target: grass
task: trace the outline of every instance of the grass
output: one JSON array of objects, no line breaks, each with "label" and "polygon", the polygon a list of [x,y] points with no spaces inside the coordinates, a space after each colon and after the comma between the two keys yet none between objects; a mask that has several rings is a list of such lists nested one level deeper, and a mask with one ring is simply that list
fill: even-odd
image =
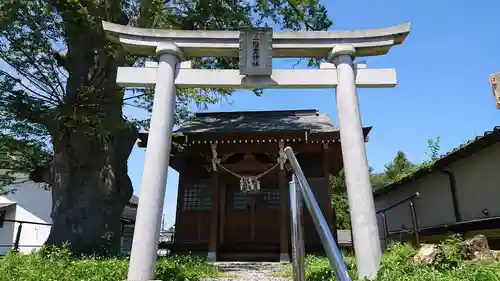
[{"label": "grass", "polygon": [[[71,256],[66,249],[58,250],[53,249],[49,251],[41,251],[37,253],[24,255],[12,253],[6,257],[0,258],[0,281],[63,281],[86,280],[99,281],[126,280],[128,267],[128,259],[124,257],[122,258],[101,258],[91,257],[78,259]],[[179,256],[170,258],[161,258],[157,261],[156,272],[156,279],[167,281],[197,281],[203,278],[222,276],[215,267],[207,264],[200,257],[186,256]]]},{"label": "grass", "polygon": [[[45,249],[37,253],[26,255],[13,253],[5,257],[0,257],[0,281],[63,281],[86,280],[99,281],[126,280],[128,261],[127,257],[119,258],[104,258],[90,257],[78,259],[74,257],[65,249]],[[500,262],[492,261],[485,263],[475,263],[465,260],[460,247],[461,239],[457,237],[452,237],[440,245],[441,253],[434,265],[415,265],[411,261],[417,250],[408,245],[394,244],[384,254],[377,281],[500,281]],[[156,279],[167,281],[197,281],[204,278],[223,276],[215,267],[205,263],[202,257],[192,256],[179,256],[159,259],[156,268]],[[311,281],[334,281],[328,262],[325,258],[316,256],[307,256],[306,261],[306,280]],[[345,255],[345,262],[353,279],[357,281],[355,260],[352,255]],[[287,266],[276,276],[291,278],[291,266]]]},{"label": "grass", "polygon": [[[412,257],[416,254],[417,250],[409,245],[393,244],[383,256],[382,264],[378,276],[377,281],[500,281],[500,262],[496,261],[492,261],[487,263],[473,263],[462,258],[462,255],[458,246],[459,238],[453,237],[440,245],[442,252],[437,261],[434,265],[416,265],[411,262]],[[326,258],[314,256],[308,256],[306,259],[306,280],[311,281],[323,281],[336,280],[333,276]],[[347,255],[344,260],[353,280],[357,280],[355,260],[353,256]],[[286,266],[282,272],[277,276],[291,278],[292,273],[291,266]]]}]

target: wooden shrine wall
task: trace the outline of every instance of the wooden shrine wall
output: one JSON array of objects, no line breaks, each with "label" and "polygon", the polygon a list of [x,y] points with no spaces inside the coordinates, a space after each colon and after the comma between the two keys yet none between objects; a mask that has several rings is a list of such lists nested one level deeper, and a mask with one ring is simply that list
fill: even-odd
[{"label": "wooden shrine wall", "polygon": [[175,230],[175,243],[189,248],[189,250],[207,250],[210,228],[210,216],[213,206],[212,194],[213,190],[213,183],[211,179],[191,177],[186,173],[179,174],[179,183],[177,203],[176,221]]},{"label": "wooden shrine wall", "polygon": [[[333,212],[331,203],[331,199],[329,179],[329,175],[332,171],[331,164],[325,162],[325,158],[323,153],[313,153],[305,155],[298,155],[297,158],[306,177],[309,184],[327,222],[330,222],[330,227],[332,231],[336,231],[334,228],[334,223]],[[304,210],[304,237],[307,250],[314,251],[321,249],[321,243],[311,216],[306,206],[303,206]]]},{"label": "wooden shrine wall", "polygon": [[[190,160],[188,168],[184,169],[179,176],[179,184],[177,206],[175,242],[179,250],[202,251],[207,250],[211,223],[211,212],[213,207],[213,199],[212,194],[214,190],[212,174],[205,171],[200,171]],[[331,171],[332,165],[327,163],[323,152],[296,155],[327,221],[334,225],[329,188],[328,175]],[[219,172],[218,187],[225,187],[219,190],[219,201],[226,206],[219,206],[218,214],[219,218],[218,237],[218,245],[230,241],[230,237],[224,238],[228,230],[224,225],[230,223],[241,223],[231,219],[231,216],[226,217],[223,213],[231,207],[226,194],[226,187],[239,185],[238,179],[227,173]],[[266,229],[270,222],[274,226],[279,226],[279,212],[269,212],[267,213],[257,214],[257,221],[254,226],[252,235],[264,244],[276,244],[271,248],[280,247],[279,228],[272,227],[266,234]],[[320,241],[311,218],[304,205],[304,230],[307,249],[315,250],[320,247]],[[263,187],[274,185],[279,186],[278,169],[268,174],[262,181]],[[290,238],[290,228],[289,222],[286,231]],[[288,174],[286,181],[291,180],[291,174]]]}]

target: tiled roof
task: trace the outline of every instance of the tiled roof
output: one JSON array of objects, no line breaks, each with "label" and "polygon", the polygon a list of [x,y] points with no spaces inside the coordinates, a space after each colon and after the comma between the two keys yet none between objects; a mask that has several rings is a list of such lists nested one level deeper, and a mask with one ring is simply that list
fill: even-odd
[{"label": "tiled roof", "polygon": [[[225,112],[196,113],[193,119],[182,124],[178,129],[174,131],[173,139],[181,143],[185,140],[185,136],[208,133],[226,133],[230,134],[247,133],[303,133],[307,132],[310,136],[319,135],[329,136],[336,139],[340,138],[339,130],[333,124],[333,123],[327,114],[320,114],[317,110],[311,109],[306,110],[259,111]],[[148,133],[144,132],[138,135],[139,142],[138,147],[147,147]],[[373,127],[364,127],[363,131],[365,139]]]},{"label": "tiled roof", "polygon": [[496,126],[491,130],[484,132],[484,134],[480,136],[476,136],[473,140],[470,140],[449,152],[443,155],[431,165],[423,167],[410,175],[407,176],[396,182],[390,184],[382,188],[380,188],[374,191],[374,196],[379,196],[387,193],[392,190],[396,189],[401,186],[416,180],[432,172],[433,171],[441,169],[459,160],[469,156],[483,149],[499,142],[500,142],[500,126]]},{"label": "tiled roof", "polygon": [[187,122],[180,126],[176,131],[178,133],[197,133],[216,132],[220,133],[249,132],[295,131],[307,131],[311,133],[320,133],[333,132],[337,131],[329,117],[325,114],[321,114],[316,110],[289,110],[285,111],[259,111],[196,113],[193,120]]}]

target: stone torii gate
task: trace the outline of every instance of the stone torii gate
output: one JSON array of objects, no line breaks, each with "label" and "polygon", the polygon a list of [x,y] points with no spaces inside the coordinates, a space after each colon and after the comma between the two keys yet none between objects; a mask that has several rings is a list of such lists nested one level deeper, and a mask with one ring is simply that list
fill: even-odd
[{"label": "stone torii gate", "polygon": [[[381,249],[361,122],[356,88],[386,88],[396,86],[396,74],[394,69],[366,69],[364,64],[353,64],[354,57],[374,56],[386,54],[392,46],[402,44],[410,31],[410,25],[406,24],[386,28],[365,30],[302,32],[274,32],[262,29],[241,31],[167,30],[144,29],[103,22],[104,29],[111,40],[121,44],[129,52],[133,54],[158,57],[158,63],[147,63],[145,67],[122,67],[118,68],[117,83],[125,87],[155,87],[155,93],[143,175],[128,276],[128,280],[152,280],[154,276],[159,230],[166,186],[172,135],[176,88],[336,88],[336,97],[341,143],[350,210],[353,239],[359,276],[373,278],[376,274],[380,263]],[[240,70],[222,70],[192,69],[189,62],[183,60],[187,57],[204,57],[209,56],[240,57]],[[322,63],[319,69],[291,70],[272,70],[272,58],[291,58],[307,57],[318,58],[328,58],[329,63]],[[214,259],[216,249],[209,249],[208,259]]]}]

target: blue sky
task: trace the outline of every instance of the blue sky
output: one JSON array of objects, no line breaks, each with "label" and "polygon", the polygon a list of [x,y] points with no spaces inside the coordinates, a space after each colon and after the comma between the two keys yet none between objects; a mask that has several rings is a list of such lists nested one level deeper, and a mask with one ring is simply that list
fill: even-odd
[{"label": "blue sky", "polygon": [[[334,22],[333,30],[380,28],[408,22],[412,22],[412,30],[404,44],[394,48],[385,56],[365,58],[369,68],[396,68],[398,79],[398,87],[388,89],[358,89],[363,126],[373,126],[367,148],[369,164],[378,171],[393,158],[398,150],[404,151],[412,161],[421,161],[426,158],[427,140],[440,136],[442,154],[500,124],[500,111],[496,110],[488,79],[489,75],[500,71],[500,37],[498,16],[500,12],[496,0],[483,0],[476,3],[467,1],[391,0],[378,1],[368,0],[347,1],[332,0],[323,2],[327,5],[330,17]],[[290,109],[316,109],[329,115],[337,125],[334,89],[290,90],[266,90],[263,96],[257,97],[248,91],[238,91],[230,98],[230,102],[211,106],[208,111],[234,111]],[[177,192],[178,174],[169,169],[164,211],[167,226],[174,224]],[[129,160],[129,172],[136,194],[140,195],[140,185],[145,155],[144,149],[135,148]],[[274,62],[274,68],[290,68],[297,60],[290,59]]]}]

